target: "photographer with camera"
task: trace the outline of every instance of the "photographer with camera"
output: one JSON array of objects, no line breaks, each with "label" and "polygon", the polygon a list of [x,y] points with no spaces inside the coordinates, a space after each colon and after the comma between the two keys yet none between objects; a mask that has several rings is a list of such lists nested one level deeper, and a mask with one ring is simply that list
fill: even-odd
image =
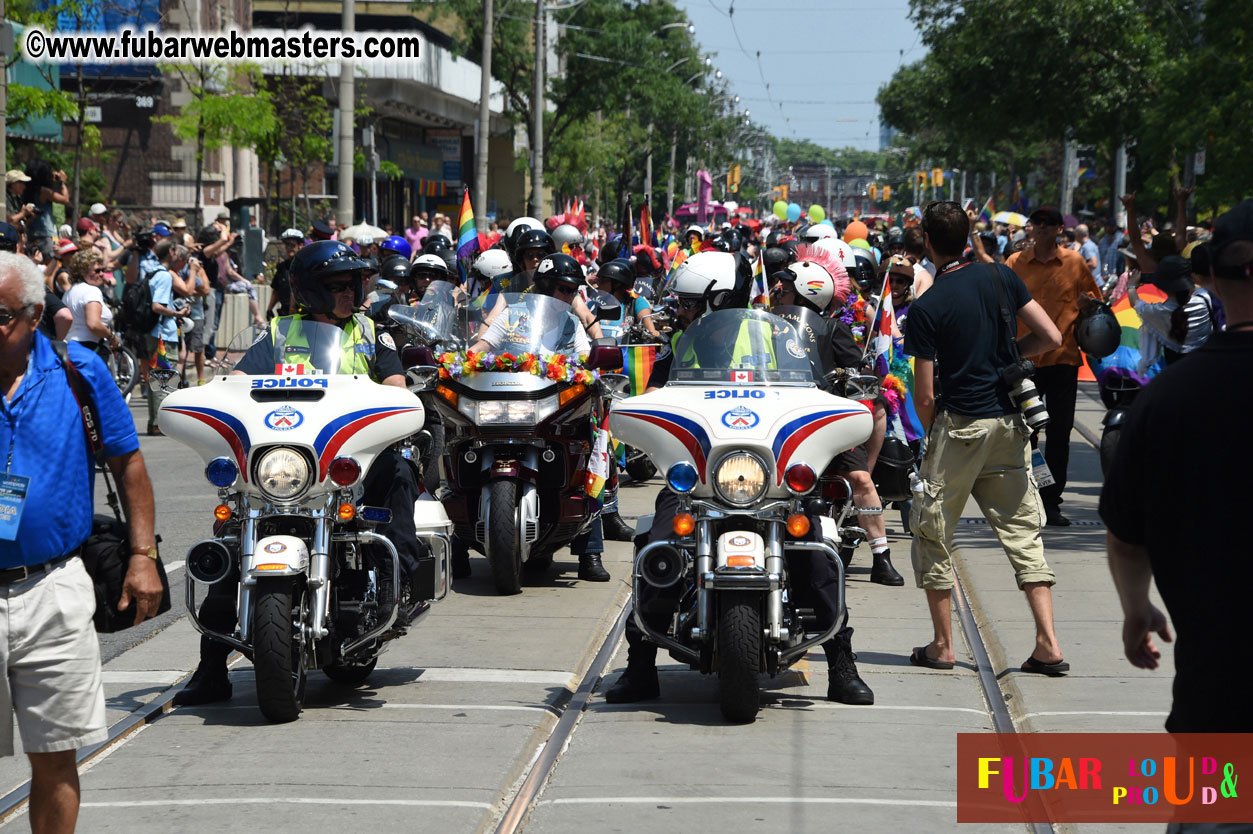
[{"label": "photographer with camera", "polygon": [[1057,239],[1063,228],[1063,218],[1055,208],[1041,207],[1027,218],[1033,245],[1010,256],[1005,264],[1015,272],[1058,329],[1063,340],[1060,347],[1033,356],[1036,368],[1035,381],[1050,415],[1043,456],[1055,483],[1039,488],[1048,526],[1070,526],[1069,520],[1061,513],[1062,493],[1066,485],[1069,456],[1069,439],[1073,428],[1079,366],[1083,362],[1075,334],[1081,299],[1085,293],[1100,299],[1101,292],[1083,256],[1078,252],[1058,245]]},{"label": "photographer with camera", "polygon": [[[929,259],[938,266],[932,289],[911,304],[903,350],[915,358],[915,407],[927,435],[926,449],[914,495],[910,521],[914,535],[912,558],[917,585],[925,590],[934,633],[931,643],[914,649],[909,661],[926,668],[951,669],[954,664],[950,609],[953,584],[952,550],[957,521],[972,494],[1012,563],[1018,587],[1025,592],[1035,623],[1036,643],[1022,670],[1056,676],[1068,670],[1053,630],[1051,589],[1056,577],[1045,561],[1041,536],[1042,510],[1029,459],[1030,423],[1043,419],[1028,375],[1030,363],[1022,358],[1060,347],[1060,333],[1014,272],[1001,265],[973,264],[961,258],[970,232],[969,219],[957,202],[931,202],[922,213],[922,228]],[[1029,335],[1015,339],[1014,319],[1028,327]],[[935,375],[938,368],[940,398],[935,397]]]}]

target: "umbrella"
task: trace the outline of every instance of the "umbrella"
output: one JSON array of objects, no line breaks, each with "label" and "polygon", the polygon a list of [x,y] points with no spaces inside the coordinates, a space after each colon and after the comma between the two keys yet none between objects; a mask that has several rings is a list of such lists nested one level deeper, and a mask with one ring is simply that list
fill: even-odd
[{"label": "umbrella", "polygon": [[381,241],[388,236],[386,231],[378,227],[363,222],[340,230],[338,237],[342,239],[360,240],[362,238],[371,238],[377,242]]},{"label": "umbrella", "polygon": [[1009,225],[1020,227],[1025,227],[1028,219],[1020,213],[1014,212],[999,212],[993,216],[992,220],[996,223],[1003,223]]}]

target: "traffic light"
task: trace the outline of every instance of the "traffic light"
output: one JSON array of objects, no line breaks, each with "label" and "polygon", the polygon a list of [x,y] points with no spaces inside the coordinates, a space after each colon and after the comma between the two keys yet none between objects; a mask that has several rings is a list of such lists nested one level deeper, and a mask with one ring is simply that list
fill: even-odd
[{"label": "traffic light", "polygon": [[934,168],[931,172],[931,177],[932,185],[937,188],[942,187],[944,183],[944,172],[942,168]]},{"label": "traffic light", "polygon": [[884,185],[882,192],[882,199],[886,202],[891,200],[891,190],[892,190],[890,185]]},{"label": "traffic light", "polygon": [[741,168],[740,164],[733,164],[729,172],[728,177],[729,191],[734,193],[737,192],[741,181]]},{"label": "traffic light", "polygon": [[921,190],[927,188],[927,175],[925,171],[916,171],[916,187]]},{"label": "traffic light", "polygon": [[781,193],[781,199],[788,202],[789,196],[789,185],[780,185]]},{"label": "traffic light", "polygon": [[878,197],[878,189],[877,185],[870,185],[868,188],[868,196],[871,201],[876,201]]}]

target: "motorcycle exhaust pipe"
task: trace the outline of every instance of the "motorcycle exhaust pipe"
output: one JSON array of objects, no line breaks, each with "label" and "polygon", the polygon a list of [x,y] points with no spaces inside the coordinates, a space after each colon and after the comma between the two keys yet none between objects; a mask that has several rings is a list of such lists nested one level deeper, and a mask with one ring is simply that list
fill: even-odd
[{"label": "motorcycle exhaust pipe", "polygon": [[186,568],[188,573],[194,580],[203,584],[214,584],[224,579],[229,575],[232,565],[232,554],[219,540],[210,539],[201,541],[193,545],[186,558]]},{"label": "motorcycle exhaust pipe", "polygon": [[686,557],[674,548],[667,546],[657,546],[644,555],[640,562],[640,575],[643,580],[654,587],[665,588],[675,585],[681,580],[686,570]]}]

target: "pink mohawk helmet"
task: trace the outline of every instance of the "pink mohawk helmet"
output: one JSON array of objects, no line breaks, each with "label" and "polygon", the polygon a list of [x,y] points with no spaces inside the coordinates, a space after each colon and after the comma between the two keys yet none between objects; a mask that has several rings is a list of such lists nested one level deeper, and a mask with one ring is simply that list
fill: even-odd
[{"label": "pink mohawk helmet", "polygon": [[844,305],[852,291],[852,283],[845,268],[837,257],[825,249],[812,244],[803,244],[796,249],[797,262],[811,263],[821,267],[830,275],[834,285],[834,300],[837,305]]}]

